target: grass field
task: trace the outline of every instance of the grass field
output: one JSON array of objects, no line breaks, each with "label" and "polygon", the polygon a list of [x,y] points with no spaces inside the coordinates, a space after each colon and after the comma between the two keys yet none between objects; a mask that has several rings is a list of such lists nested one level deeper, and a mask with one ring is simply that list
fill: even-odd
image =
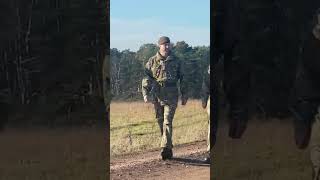
[{"label": "grass field", "polygon": [[[153,105],[140,102],[115,102],[111,104],[111,112],[110,117],[111,121],[110,125],[111,141],[111,156],[130,153],[153,149],[160,147],[160,132],[154,113]],[[174,145],[186,143],[201,140],[205,140],[207,136],[207,115],[205,110],[201,106],[201,102],[196,100],[189,100],[186,106],[179,105],[176,111],[173,123],[173,141]]]},{"label": "grass field", "polygon": [[214,152],[215,160],[213,164],[213,169],[214,179],[221,180],[311,180],[311,166],[309,158],[309,150],[300,150],[295,146],[293,136],[293,128],[290,120],[282,120],[270,119],[270,120],[263,122],[255,120],[250,122],[249,126],[242,139],[238,140],[232,140],[227,135],[228,128],[223,123],[219,129],[216,146],[214,148]]},{"label": "grass field", "polygon": [[[97,180],[105,180],[108,175],[106,174],[107,164],[106,137],[103,129],[88,128],[84,129],[74,128],[76,129],[57,129],[53,130],[43,129],[18,130],[10,129],[0,134],[0,180],[71,180],[75,179],[80,180],[92,179]],[[241,140],[232,140],[227,135],[228,131],[225,122],[220,123],[218,134],[217,143],[214,148],[213,179],[224,180],[306,180],[311,179],[311,166],[309,158],[309,149],[299,150],[295,145],[293,139],[293,128],[290,120],[283,120],[272,119],[264,121],[256,120],[250,121],[247,130]],[[159,148],[160,144],[160,133],[153,112],[153,105],[140,102],[113,102],[111,106],[111,154],[115,157],[119,155]],[[206,139],[207,131],[207,116],[199,101],[192,100],[184,107],[179,105],[173,124],[174,144],[181,144]]]},{"label": "grass field", "polygon": [[106,170],[107,166],[106,159],[107,158],[104,131],[101,129],[71,129],[51,130],[45,129],[41,130],[37,129],[29,130],[15,130],[9,129],[0,135],[1,148],[0,149],[0,180],[76,180],[87,180],[91,179],[98,180],[105,180],[107,175]]}]

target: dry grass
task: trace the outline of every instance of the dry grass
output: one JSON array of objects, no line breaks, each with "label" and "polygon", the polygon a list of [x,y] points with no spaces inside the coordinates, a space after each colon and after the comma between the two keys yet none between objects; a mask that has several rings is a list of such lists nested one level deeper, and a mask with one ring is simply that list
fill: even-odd
[{"label": "dry grass", "polygon": [[106,172],[106,160],[107,156],[106,151],[106,147],[103,130],[91,129],[75,129],[71,130],[33,130],[25,131],[9,130],[1,134],[0,139],[1,144],[0,153],[0,180],[60,180],[62,179],[67,180],[86,180],[90,179],[105,180],[107,175]]},{"label": "dry grass", "polygon": [[[111,104],[111,112],[110,116],[111,122],[110,126],[111,140],[111,156],[136,152],[159,148],[160,144],[160,131],[157,123],[155,119],[153,105],[140,102],[115,102]],[[189,100],[186,106],[179,105],[177,109],[173,123],[173,141],[174,145],[186,143],[206,139],[207,133],[207,115],[201,106],[200,101],[194,100]]]},{"label": "dry grass", "polygon": [[311,179],[311,169],[308,150],[300,150],[295,146],[293,136],[293,130],[291,121],[287,120],[282,121],[273,119],[266,122],[257,121],[257,120],[251,122],[242,139],[238,140],[232,140],[227,135],[228,128],[222,124],[219,130],[217,139],[218,139],[214,152],[215,160],[213,168],[214,179],[223,180],[306,180]]}]

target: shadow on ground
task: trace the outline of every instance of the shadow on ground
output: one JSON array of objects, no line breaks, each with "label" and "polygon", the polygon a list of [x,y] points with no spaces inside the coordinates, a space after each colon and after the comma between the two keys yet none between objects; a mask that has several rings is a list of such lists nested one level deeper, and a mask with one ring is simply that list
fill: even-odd
[{"label": "shadow on ground", "polygon": [[171,161],[174,161],[182,164],[194,166],[203,166],[210,167],[210,164],[205,163],[203,160],[196,159],[186,158],[182,158],[176,157],[171,159],[173,160]]}]

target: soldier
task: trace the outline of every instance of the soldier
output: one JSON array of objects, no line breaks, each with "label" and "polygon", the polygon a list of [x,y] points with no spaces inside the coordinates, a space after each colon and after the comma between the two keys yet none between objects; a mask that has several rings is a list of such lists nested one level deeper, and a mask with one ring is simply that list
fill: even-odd
[{"label": "soldier", "polygon": [[320,64],[319,60],[320,56],[320,11],[318,11],[312,30],[308,32],[302,51],[301,59],[298,66],[295,85],[293,93],[293,100],[290,109],[293,113],[295,117],[294,121],[295,139],[297,146],[302,149],[307,147],[310,140],[310,156],[313,167],[313,180],[320,180],[320,85]]},{"label": "soldier", "polygon": [[[203,94],[202,101],[202,107],[207,109],[208,117],[209,115],[208,122],[208,129],[207,146],[207,151],[208,155],[205,159],[206,164],[207,163],[210,163],[211,146],[210,145],[211,138],[210,129],[211,129],[210,124],[210,67],[209,65],[208,71],[205,73],[203,82],[202,87]],[[215,141],[215,133],[216,131],[214,129],[213,136],[213,144]],[[215,124],[214,125],[215,127]]]},{"label": "soldier", "polygon": [[168,37],[163,36],[158,39],[159,50],[154,56],[149,59],[145,66],[145,76],[142,81],[142,91],[144,100],[146,103],[151,102],[154,106],[156,118],[159,126],[162,138],[161,143],[162,150],[161,155],[163,160],[171,159],[173,155],[172,150],[173,145],[172,142],[172,124],[175,112],[178,102],[178,90],[177,83],[180,79],[181,104],[185,105],[188,99],[187,94],[187,86],[186,82],[184,78],[184,73],[182,69],[182,62],[175,57],[171,52],[172,46]]},{"label": "soldier", "polygon": [[[248,44],[252,43],[252,36],[256,33],[250,33],[248,28],[240,23],[247,22],[247,14],[243,13],[240,13],[242,8],[244,9],[244,3],[240,3],[240,1],[232,0],[226,0],[224,1],[216,1],[216,12],[213,17],[216,26],[214,31],[213,62],[214,65],[223,59],[224,63],[224,89],[227,101],[230,106],[228,115],[229,117],[229,137],[236,139],[241,138],[246,129],[249,116],[248,112],[249,92],[250,67],[253,64],[249,61],[255,58],[247,56],[254,50],[248,48]],[[213,103],[218,105],[217,100],[216,93],[214,93],[214,101]],[[218,113],[214,113],[214,121]],[[217,111],[217,106],[214,106],[214,111]],[[253,24],[257,22],[249,22]],[[258,10],[253,12],[260,12]]]},{"label": "soldier", "polygon": [[319,85],[320,81],[319,79],[320,73],[320,61],[319,63],[320,53],[320,11],[318,10],[316,18],[316,22],[313,28],[309,41],[307,41],[306,46],[304,50],[303,61],[305,61],[305,67],[309,74],[310,82],[312,87],[316,93],[310,93],[309,95],[314,97],[310,97],[311,107],[311,111],[314,115],[311,132],[310,147],[310,152],[311,160],[313,167],[313,180],[320,180],[320,89]]},{"label": "soldier", "polygon": [[320,180],[320,105],[318,105],[317,111],[315,116],[314,117],[314,122],[312,126],[311,136],[310,143],[310,156],[313,167],[313,180]]}]

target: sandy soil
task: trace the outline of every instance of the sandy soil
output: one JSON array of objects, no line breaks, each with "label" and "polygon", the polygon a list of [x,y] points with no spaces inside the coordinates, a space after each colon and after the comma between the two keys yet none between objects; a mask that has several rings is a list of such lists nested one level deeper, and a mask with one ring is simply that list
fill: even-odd
[{"label": "sandy soil", "polygon": [[187,179],[193,180],[210,179],[210,165],[203,162],[203,160],[206,155],[206,142],[202,141],[178,146],[174,147],[173,150],[174,156],[172,160],[167,160],[165,161],[161,160],[160,149],[151,151],[115,157],[111,158],[111,162],[110,166],[111,170],[111,179],[115,180],[117,179],[121,180],[126,179],[170,179],[175,180],[180,179],[189,180]]}]

